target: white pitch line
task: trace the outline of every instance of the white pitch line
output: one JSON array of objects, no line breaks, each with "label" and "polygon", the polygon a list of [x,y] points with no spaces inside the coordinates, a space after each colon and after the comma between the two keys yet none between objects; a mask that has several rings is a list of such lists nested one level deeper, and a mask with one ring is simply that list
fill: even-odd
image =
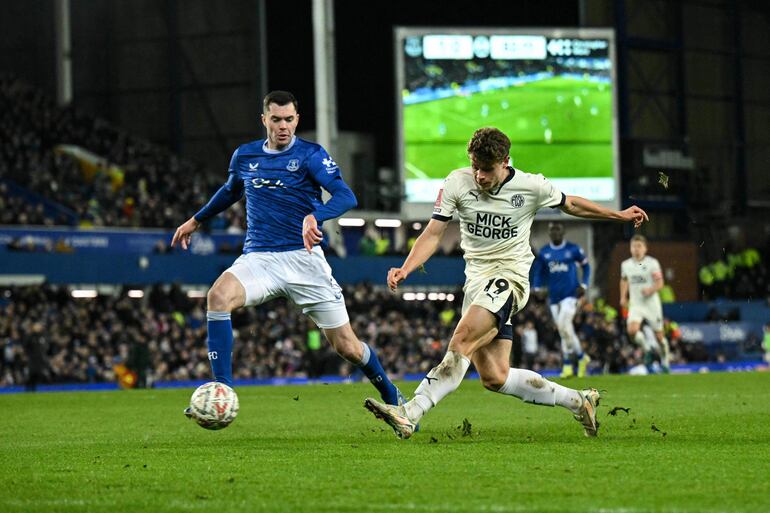
[{"label": "white pitch line", "polygon": [[405,162],[405,167],[419,178],[424,179],[430,179],[430,176],[419,168],[412,164],[408,162]]}]

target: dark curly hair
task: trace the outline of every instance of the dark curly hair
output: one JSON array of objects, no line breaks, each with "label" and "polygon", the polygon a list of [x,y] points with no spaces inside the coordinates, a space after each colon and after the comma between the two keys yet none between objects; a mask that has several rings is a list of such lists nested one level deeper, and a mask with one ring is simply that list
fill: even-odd
[{"label": "dark curly hair", "polygon": [[467,151],[474,161],[480,165],[487,167],[503,161],[508,157],[511,145],[510,139],[501,131],[497,128],[485,127],[476,130],[469,142],[467,147]]}]

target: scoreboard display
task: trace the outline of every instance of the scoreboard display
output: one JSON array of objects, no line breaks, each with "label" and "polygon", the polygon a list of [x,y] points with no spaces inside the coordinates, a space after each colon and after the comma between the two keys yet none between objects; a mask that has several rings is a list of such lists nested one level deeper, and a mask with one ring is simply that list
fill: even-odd
[{"label": "scoreboard display", "polygon": [[469,165],[466,144],[477,127],[494,126],[506,133],[512,141],[511,157],[514,167],[533,173],[542,173],[566,194],[577,194],[617,209],[618,204],[618,152],[613,31],[608,29],[426,29],[398,27],[395,31],[399,124],[399,162],[407,204],[433,203],[445,176],[452,170]]}]

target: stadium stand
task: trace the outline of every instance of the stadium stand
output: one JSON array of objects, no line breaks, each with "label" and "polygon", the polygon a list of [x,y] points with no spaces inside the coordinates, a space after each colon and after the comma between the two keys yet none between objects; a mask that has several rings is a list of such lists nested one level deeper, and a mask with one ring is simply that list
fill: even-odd
[{"label": "stadium stand", "polygon": [[0,138],[3,142],[0,153],[0,223],[27,225],[72,225],[126,227],[171,227],[183,222],[191,205],[202,205],[221,179],[209,178],[191,162],[178,158],[167,150],[118,129],[106,122],[72,108],[60,108],[42,91],[11,75],[3,74],[0,78]]},{"label": "stadium stand", "polygon": [[[221,176],[207,177],[203,170],[163,149],[73,108],[60,108],[40,90],[9,74],[0,77],[0,225],[171,228],[183,222],[193,207],[204,203],[221,181]],[[143,301],[120,295],[100,295],[94,299],[73,299],[65,285],[0,288],[0,347],[0,387],[36,381],[62,383],[114,382],[116,366],[122,363],[141,372],[147,367],[149,381],[208,379],[210,374],[206,351],[205,305],[203,299],[189,299],[178,286],[154,286]],[[406,301],[370,284],[345,287],[355,332],[378,348],[386,370],[397,376],[424,373],[439,361],[459,314],[460,302]],[[239,310],[233,317],[237,334],[235,379],[333,375],[350,376],[355,370],[337,358],[314,327],[283,300],[264,307]],[[702,266],[699,275],[704,298],[753,299],[770,297],[768,251],[746,248],[727,251],[723,259]],[[625,372],[643,360],[638,348],[628,342],[618,312],[599,301],[585,306],[576,318],[577,330],[597,371],[612,373]],[[517,327],[532,321],[540,343],[531,367],[538,371],[559,366],[558,338],[546,305],[534,299],[514,320]],[[714,351],[702,343],[681,340],[675,322],[669,324],[674,363],[714,360],[737,356],[742,348],[716,346]],[[404,254],[411,245],[394,246],[386,235],[363,233],[348,253],[376,256]],[[693,309],[666,310],[676,321],[746,321],[723,305],[704,312],[703,302]],[[16,238],[0,251],[69,253],[77,250],[52,240],[42,244]],[[242,208],[237,207],[212,221],[210,228],[240,235],[244,224]],[[411,88],[450,86],[461,70],[437,69],[432,84],[411,84]],[[514,365],[521,364],[521,333],[517,330],[514,342]],[[166,244],[157,244],[153,253],[167,252]],[[39,373],[33,363],[43,360],[45,369]],[[457,246],[449,254],[459,255]],[[752,338],[745,347],[752,350]]]},{"label": "stadium stand", "polygon": [[[175,380],[207,380],[210,371],[206,352],[205,299],[191,299],[176,285],[151,287],[142,299],[129,298],[125,292],[88,299],[73,299],[68,287],[45,285],[0,288],[0,387],[27,383],[33,351],[42,351],[47,363],[40,381],[54,383],[95,383],[116,380],[115,369],[120,362],[141,373],[147,369],[137,368],[137,361],[147,361],[149,382]],[[459,313],[462,297],[458,290],[453,301],[406,301],[382,288],[364,283],[344,288],[353,327],[361,338],[377,347],[384,366],[392,375],[401,376],[426,372],[442,358]],[[233,323],[236,333],[234,378],[239,379],[286,377],[351,376],[355,369],[338,359],[311,323],[284,300],[277,300],[262,307],[240,309],[233,314]],[[625,340],[617,312],[598,301],[583,308],[576,320],[578,330],[597,371],[622,372],[642,361],[638,350]],[[540,347],[532,367],[537,370],[557,367],[560,361],[558,339],[545,303],[530,300],[528,307],[514,318],[516,326],[532,320],[538,333]],[[674,340],[673,349],[676,362],[708,360],[702,344],[680,344]],[[521,360],[520,339],[519,335],[514,342],[514,360]],[[37,347],[30,342],[31,337],[40,342]]]}]

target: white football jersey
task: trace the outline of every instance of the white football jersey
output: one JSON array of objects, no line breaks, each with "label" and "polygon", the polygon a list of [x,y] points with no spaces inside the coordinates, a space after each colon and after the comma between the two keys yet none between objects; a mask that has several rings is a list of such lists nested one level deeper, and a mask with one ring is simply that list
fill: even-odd
[{"label": "white football jersey", "polygon": [[509,177],[494,190],[487,192],[480,190],[473,177],[472,168],[463,168],[451,172],[446,179],[434,206],[433,218],[448,222],[456,212],[460,220],[461,245],[466,263],[466,275],[491,272],[501,264],[507,266],[523,277],[528,277],[531,264],[534,258],[530,244],[530,229],[537,210],[544,207],[556,207],[564,205],[565,195],[555,188],[552,183],[540,174],[531,174],[512,168]]},{"label": "white football jersey", "polygon": [[657,259],[647,255],[642,260],[638,261],[633,258],[629,258],[621,263],[621,278],[628,280],[629,290],[629,308],[649,306],[658,306],[661,304],[657,292],[645,298],[642,292],[643,289],[653,286],[655,278],[662,277],[661,267]]}]

